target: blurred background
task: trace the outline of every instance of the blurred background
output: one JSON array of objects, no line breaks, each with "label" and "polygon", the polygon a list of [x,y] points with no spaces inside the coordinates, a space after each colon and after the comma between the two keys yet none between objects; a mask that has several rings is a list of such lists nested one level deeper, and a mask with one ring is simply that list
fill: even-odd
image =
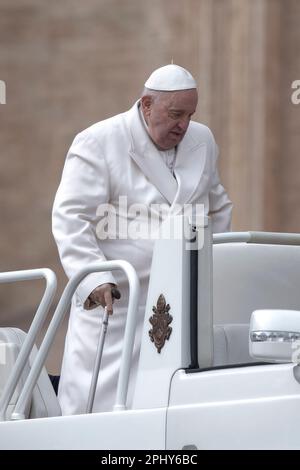
[{"label": "blurred background", "polygon": [[[0,105],[0,271],[42,267],[50,267],[58,274],[60,294],[66,281],[51,232],[51,209],[68,148],[77,133],[95,122],[129,109],[139,96],[146,78],[156,68],[174,62],[190,70],[198,81],[200,100],[195,119],[208,125],[213,131],[220,149],[220,170],[223,182],[234,204],[233,229],[300,232],[300,105],[291,104],[292,82],[300,78],[300,0],[174,0],[63,0],[0,0],[0,79],[6,82],[6,105]],[[43,280],[0,287],[0,324],[28,329],[44,288]],[[59,371],[66,326],[64,322],[48,360],[48,370],[54,374]]]}]

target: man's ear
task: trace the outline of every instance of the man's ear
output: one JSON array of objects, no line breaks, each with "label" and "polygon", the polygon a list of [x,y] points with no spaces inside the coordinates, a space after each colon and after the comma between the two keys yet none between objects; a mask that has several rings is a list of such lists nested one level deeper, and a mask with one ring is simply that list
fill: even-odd
[{"label": "man's ear", "polygon": [[144,114],[144,116],[149,116],[150,114],[152,102],[152,97],[148,95],[146,95],[141,98],[141,102],[142,110]]}]

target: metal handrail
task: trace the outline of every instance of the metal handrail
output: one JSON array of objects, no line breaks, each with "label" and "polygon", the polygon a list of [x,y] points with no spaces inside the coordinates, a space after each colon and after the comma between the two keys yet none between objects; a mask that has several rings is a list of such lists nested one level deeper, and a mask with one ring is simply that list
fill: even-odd
[{"label": "metal handrail", "polygon": [[122,260],[97,262],[87,267],[82,269],[70,279],[65,288],[53,316],[40,348],[33,363],[29,374],[25,382],[11,418],[13,420],[25,419],[25,410],[48,354],[50,348],[61,323],[71,302],[72,297],[80,282],[90,273],[117,270],[122,270],[127,276],[129,283],[129,297],[127,319],[125,328],[124,339],[116,397],[115,410],[124,410],[125,408],[129,379],[130,365],[133,349],[138,305],[140,289],[139,281],[135,270],[129,262]]},{"label": "metal handrail", "polygon": [[39,334],[47,315],[55,294],[57,286],[56,274],[50,269],[45,268],[43,269],[36,269],[15,271],[0,273],[0,284],[13,282],[42,279],[46,279],[46,287],[41,301],[37,310],[30,328],[16,360],[11,373],[6,383],[0,399],[0,421],[5,421],[7,408],[19,381],[25,365],[28,360],[38,334]]},{"label": "metal handrail", "polygon": [[265,232],[253,231],[246,232],[232,232],[213,234],[213,244],[229,243],[240,242],[262,244],[270,244],[293,245],[300,245],[300,234],[296,233]]}]

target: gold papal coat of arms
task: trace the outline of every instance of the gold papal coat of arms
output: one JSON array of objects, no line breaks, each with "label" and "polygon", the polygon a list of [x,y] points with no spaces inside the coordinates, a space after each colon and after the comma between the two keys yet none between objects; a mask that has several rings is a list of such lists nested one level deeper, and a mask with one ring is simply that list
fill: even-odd
[{"label": "gold papal coat of arms", "polygon": [[152,311],[155,313],[148,319],[152,326],[152,330],[149,330],[149,335],[152,342],[154,342],[155,346],[157,349],[158,353],[160,353],[162,348],[163,348],[166,340],[169,340],[172,331],[172,327],[169,326],[173,319],[173,317],[169,314],[170,306],[171,305],[167,304],[165,298],[163,294],[160,294],[157,303],[156,308],[154,305]]}]

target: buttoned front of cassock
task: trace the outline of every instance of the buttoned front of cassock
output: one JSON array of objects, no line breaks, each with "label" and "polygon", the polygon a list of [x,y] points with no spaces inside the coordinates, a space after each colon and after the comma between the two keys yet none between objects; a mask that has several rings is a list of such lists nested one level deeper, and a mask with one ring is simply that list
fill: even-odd
[{"label": "buttoned front of cassock", "polygon": [[[134,204],[142,204],[147,207],[164,204],[170,214],[178,212],[178,205],[203,203],[206,213],[212,215],[213,232],[229,231],[232,205],[219,180],[217,169],[217,147],[211,132],[206,126],[191,122],[184,138],[178,146],[173,176],[146,131],[139,115],[138,102],[129,111],[93,125],[76,136],[67,156],[60,185],[56,195],[53,210],[53,233],[57,243],[62,264],[69,277],[82,267],[96,261],[118,259],[124,259],[131,263],[137,271],[141,285],[141,297],[129,388],[129,407],[132,396],[139,353],[142,327],[154,240],[123,238],[119,239],[103,238],[101,219],[103,204],[111,204],[117,216],[117,225],[125,221],[128,227],[137,215]],[[122,345],[128,298],[128,287],[123,273],[115,272],[113,277],[111,273],[97,273],[89,275],[81,284],[73,298],[63,360],[59,390],[59,399],[63,414],[85,413],[103,309],[84,310],[83,304],[94,288],[106,282],[117,283],[123,297],[114,304],[114,315],[110,318],[93,411],[110,410],[114,402]],[[120,206],[120,197],[127,197],[127,212]]]}]

